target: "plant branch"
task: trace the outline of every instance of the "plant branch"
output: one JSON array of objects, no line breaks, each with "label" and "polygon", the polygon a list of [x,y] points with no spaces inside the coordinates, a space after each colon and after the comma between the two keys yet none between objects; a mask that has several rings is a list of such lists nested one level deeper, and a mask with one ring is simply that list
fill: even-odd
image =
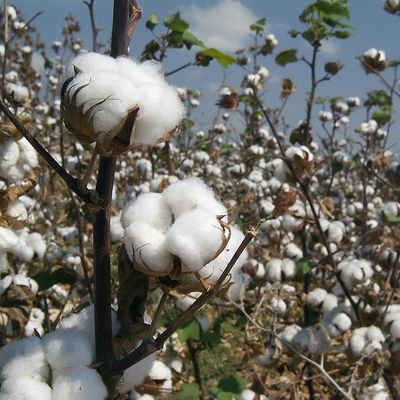
[{"label": "plant branch", "polygon": [[3,100],[0,97],[0,110],[3,111],[16,128],[28,141],[53,171],[54,170],[60,177],[75,194],[87,203],[101,206],[101,199],[96,199],[92,192],[88,191],[82,191],[79,186],[80,181],[69,174],[51,155],[33,136],[25,127],[14,113],[12,113]]},{"label": "plant branch", "polygon": [[96,25],[94,13],[94,0],[90,0],[90,2],[88,1],[82,1],[87,5],[89,12],[90,20],[92,32],[92,51],[96,53],[97,47],[97,38],[98,30],[96,27]]},{"label": "plant branch", "polygon": [[165,72],[165,76],[169,76],[186,68],[190,66],[195,65],[191,62],[189,62],[173,70],[166,73]]}]

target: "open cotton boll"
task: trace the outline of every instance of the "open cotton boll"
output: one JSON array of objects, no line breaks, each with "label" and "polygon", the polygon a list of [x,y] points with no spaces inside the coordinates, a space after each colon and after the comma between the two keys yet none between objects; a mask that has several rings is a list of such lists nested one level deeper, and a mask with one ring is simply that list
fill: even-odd
[{"label": "open cotton boll", "polygon": [[79,400],[105,400],[107,397],[107,390],[99,374],[93,369],[84,366],[80,366],[68,370],[57,376],[53,384],[53,395],[52,400],[64,400],[68,399]]},{"label": "open cotton boll", "polygon": [[169,206],[162,195],[158,193],[143,193],[134,200],[128,203],[123,209],[121,218],[122,224],[125,229],[134,222],[139,221],[144,221],[154,228],[164,233],[170,228],[172,221],[172,214]]},{"label": "open cotton boll", "polygon": [[0,281],[0,296],[5,292],[12,283],[13,282],[13,278],[11,275],[7,275],[2,279]]},{"label": "open cotton boll", "polygon": [[28,214],[25,206],[22,202],[17,199],[13,202],[8,204],[7,211],[7,215],[11,217],[21,221],[25,221],[28,217]]},{"label": "open cotton boll", "polygon": [[317,288],[308,293],[307,298],[307,304],[312,308],[320,308],[322,305],[327,295],[327,291],[321,288]]},{"label": "open cotton boll", "polygon": [[52,400],[52,391],[49,385],[32,378],[23,376],[18,377],[10,378],[1,383],[0,396],[0,400]]},{"label": "open cotton boll", "polygon": [[7,345],[0,349],[0,381],[10,378],[17,377],[30,377],[40,381],[47,381],[48,377],[48,366],[44,350],[40,339],[36,337],[32,337],[9,343]]},{"label": "open cotton boll", "polygon": [[167,380],[172,378],[172,374],[170,368],[162,362],[158,360],[155,360],[149,372],[149,378],[153,380],[159,381],[160,380]]},{"label": "open cotton boll", "polygon": [[[199,270],[199,274],[210,284],[215,284],[239,247],[244,238],[243,233],[235,226],[231,226],[231,236],[229,241],[225,248],[216,258]],[[246,250],[243,251],[233,267],[225,283],[229,281],[231,283],[235,282],[237,276],[246,260],[248,255]]]},{"label": "open cotton boll", "polygon": [[45,335],[42,339],[44,349],[46,353],[47,359],[54,373],[54,371],[81,366],[87,366],[93,361],[94,357],[90,341],[89,335],[83,331],[72,328],[68,329],[61,329],[53,331]]},{"label": "open cotton boll", "polygon": [[136,121],[135,142],[140,145],[154,145],[167,134],[175,129],[185,114],[185,109],[174,88],[165,84],[153,84],[147,83],[137,87],[135,92],[136,96],[136,102],[139,106],[139,113]]},{"label": "open cotton boll", "polygon": [[197,207],[202,207],[217,215],[227,215],[227,210],[221,203],[217,201],[213,192],[200,178],[194,177],[189,177],[187,179],[175,182],[166,188],[162,193],[165,200],[169,205],[175,218],[179,217],[180,215]]},{"label": "open cotton boll", "polygon": [[19,241],[18,237],[12,230],[2,227],[0,227],[0,251],[10,251],[17,247],[19,243]]},{"label": "open cotton boll", "polygon": [[142,220],[138,220],[130,225],[125,231],[124,242],[126,250],[130,259],[133,260],[135,259],[137,263],[143,266],[145,270],[149,269],[156,274],[165,275],[169,273],[173,267],[172,262],[172,258],[170,254],[166,237],[162,232],[156,229],[148,223]]},{"label": "open cotton boll", "polygon": [[132,389],[133,387],[141,384],[148,375],[156,358],[156,353],[152,353],[152,354],[125,370],[123,376],[117,386],[117,390],[121,392],[121,393],[125,393]]},{"label": "open cotton boll", "polygon": [[38,257],[40,259],[42,259],[47,249],[47,246],[45,241],[40,233],[34,232],[33,233],[29,233],[26,237],[26,241],[30,247],[31,247]]},{"label": "open cotton boll", "polygon": [[215,215],[208,210],[201,208],[200,208],[181,214],[166,234],[166,246],[169,252],[179,257],[183,263],[182,268],[183,272],[197,271],[213,260],[216,256],[222,244],[222,239],[223,231],[221,226]]},{"label": "open cotton boll", "polygon": [[271,259],[266,265],[265,267],[267,280],[270,282],[280,282],[282,279],[282,270],[281,265],[282,267],[282,261],[279,259]]}]

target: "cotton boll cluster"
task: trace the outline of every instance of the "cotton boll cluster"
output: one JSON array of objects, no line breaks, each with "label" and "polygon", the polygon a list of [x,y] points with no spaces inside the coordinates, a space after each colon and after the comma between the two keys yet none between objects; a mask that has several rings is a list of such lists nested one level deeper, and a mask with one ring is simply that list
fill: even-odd
[{"label": "cotton boll cluster", "polygon": [[372,48],[363,53],[360,58],[361,64],[364,69],[366,73],[374,73],[383,71],[387,67],[387,62],[385,53],[383,50],[379,50]]},{"label": "cotton boll cluster", "polygon": [[224,217],[227,213],[226,209],[215,197],[214,193],[198,178],[189,178],[182,181],[178,181],[169,186],[161,193],[148,193],[140,195],[134,200],[126,205],[122,213],[122,224],[125,230],[124,243],[129,256],[137,263],[139,268],[147,273],[158,275],[168,275],[173,267],[173,256],[178,256],[182,263],[182,273],[197,272],[206,279],[215,282],[221,271],[225,266],[244,236],[233,226],[230,242],[225,243],[228,233],[223,221]]},{"label": "cotton boll cluster", "polygon": [[267,280],[272,283],[275,282],[280,282],[284,280],[290,280],[296,277],[296,265],[294,261],[290,259],[286,258],[284,259],[273,259],[268,262],[265,266],[266,276]]},{"label": "cotton boll cluster", "polygon": [[343,306],[338,306],[325,313],[325,314],[322,320],[322,323],[325,327],[331,338],[337,337],[341,335],[350,330],[352,325],[352,321],[350,317],[351,311],[349,307]]},{"label": "cotton boll cluster", "polygon": [[370,279],[374,273],[370,262],[366,260],[362,259],[351,258],[347,258],[338,264],[337,268],[340,273],[341,277],[348,288],[351,289],[360,285],[366,286],[370,283]]},{"label": "cotton boll cluster", "polygon": [[11,183],[19,181],[25,177],[27,173],[38,166],[38,162],[37,153],[25,138],[22,138],[16,141],[10,138],[11,139],[4,139],[0,140],[0,177],[7,180]]},{"label": "cotton boll cluster", "polygon": [[338,301],[337,297],[333,294],[329,293],[324,289],[320,288],[317,288],[308,293],[307,298],[307,303],[309,307],[316,310],[320,310],[325,313],[330,311],[338,305]]},{"label": "cotton boll cluster", "polygon": [[373,352],[381,350],[385,339],[382,332],[377,326],[371,325],[372,326],[359,328],[354,330],[350,342],[350,347],[352,351],[355,356],[368,356]]},{"label": "cotton boll cluster", "polygon": [[98,151],[102,154],[111,154],[115,155],[123,153],[134,147],[146,145],[154,145],[159,142],[166,140],[175,129],[184,115],[184,108],[175,90],[166,83],[162,74],[160,65],[154,62],[147,61],[141,64],[125,57],[114,58],[96,53],[88,53],[78,56],[71,62],[61,94],[62,98],[61,108],[65,124],[77,137],[80,142],[87,143],[96,142]]}]

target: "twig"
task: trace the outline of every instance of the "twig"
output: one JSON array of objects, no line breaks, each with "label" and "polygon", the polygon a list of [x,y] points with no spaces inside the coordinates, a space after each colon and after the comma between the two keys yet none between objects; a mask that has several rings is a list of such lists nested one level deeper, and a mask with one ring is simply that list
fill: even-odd
[{"label": "twig", "polygon": [[174,321],[155,339],[155,343],[150,343],[144,340],[141,345],[131,353],[120,360],[116,362],[114,373],[118,375],[123,373],[123,371],[146,357],[162,348],[165,342],[171,337],[173,333],[189,320],[190,320],[197,311],[207,303],[208,303],[210,298],[214,297],[220,290],[233,267],[247,246],[255,236],[257,233],[258,228],[248,232],[221,275],[215,284],[209,290],[205,292],[181,315]]},{"label": "twig", "polygon": [[88,1],[83,1],[87,6],[88,7],[91,25],[92,33],[92,51],[96,53],[97,47],[97,38],[98,30],[96,27],[96,25],[94,13],[94,0],[90,0],[90,2]]},{"label": "twig", "polygon": [[87,203],[101,206],[100,202],[98,203],[91,192],[84,192],[79,189],[79,180],[71,176],[51,155],[32,135],[20,121],[16,115],[12,113],[3,100],[0,97],[0,110],[4,112],[9,119],[17,129],[28,141],[34,148],[48,165],[52,169],[56,172],[72,191],[79,197]]},{"label": "twig", "polygon": [[169,76],[186,68],[190,66],[195,65],[191,62],[189,62],[173,70],[166,73],[165,72],[165,76]]}]

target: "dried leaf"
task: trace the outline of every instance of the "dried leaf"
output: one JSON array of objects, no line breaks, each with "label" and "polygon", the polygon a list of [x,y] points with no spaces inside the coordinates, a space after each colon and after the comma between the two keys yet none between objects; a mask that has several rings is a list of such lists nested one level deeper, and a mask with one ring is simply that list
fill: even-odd
[{"label": "dried leaf", "polygon": [[287,189],[281,188],[278,193],[274,203],[275,207],[271,215],[275,218],[281,215],[286,212],[289,208],[295,204],[297,197],[297,190],[295,189]]}]

